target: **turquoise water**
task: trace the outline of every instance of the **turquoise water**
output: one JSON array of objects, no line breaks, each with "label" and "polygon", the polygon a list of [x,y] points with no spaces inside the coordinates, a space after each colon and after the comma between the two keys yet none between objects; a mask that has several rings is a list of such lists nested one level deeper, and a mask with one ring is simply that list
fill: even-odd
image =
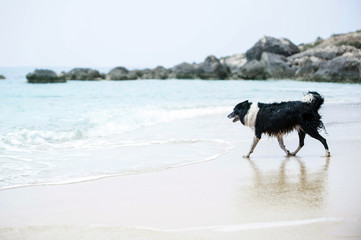
[{"label": "turquoise water", "polygon": [[34,69],[0,68],[0,73],[6,76],[7,80],[0,80],[0,189],[32,185],[69,183],[125,174],[157,170],[202,161],[212,160],[229,151],[233,146],[220,134],[212,134],[212,130],[205,127],[211,125],[221,128],[223,123],[213,123],[209,116],[225,117],[233,108],[236,103],[244,100],[269,102],[286,100],[299,100],[307,90],[319,91],[326,99],[326,104],[361,104],[361,84],[320,83],[289,81],[213,81],[191,80],[150,80],[128,81],[69,81],[64,84],[26,84],[25,74]]}]

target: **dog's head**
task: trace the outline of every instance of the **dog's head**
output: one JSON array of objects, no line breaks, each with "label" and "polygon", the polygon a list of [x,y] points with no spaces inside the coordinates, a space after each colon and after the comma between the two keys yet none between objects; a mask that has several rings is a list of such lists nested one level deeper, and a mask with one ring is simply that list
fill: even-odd
[{"label": "dog's head", "polygon": [[245,101],[240,103],[235,106],[233,112],[228,115],[227,117],[234,120],[232,121],[234,122],[241,121],[243,124],[243,119],[244,117],[247,113],[249,109],[251,104],[250,104],[248,100]]}]

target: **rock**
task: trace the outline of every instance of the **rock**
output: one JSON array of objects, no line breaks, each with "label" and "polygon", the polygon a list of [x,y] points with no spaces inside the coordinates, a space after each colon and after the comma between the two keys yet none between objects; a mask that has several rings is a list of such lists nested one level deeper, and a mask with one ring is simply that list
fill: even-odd
[{"label": "rock", "polygon": [[109,80],[126,80],[147,79],[165,79],[168,77],[169,71],[163,67],[159,66],[154,69],[139,69],[128,71],[126,68],[122,67],[118,67],[113,69],[108,73],[106,78]]},{"label": "rock", "polygon": [[289,60],[288,62],[291,66],[298,67],[302,67],[306,65],[310,65],[313,64],[318,65],[326,60],[319,58],[315,56],[302,56],[304,57],[297,58],[291,59],[293,60],[287,59]]},{"label": "rock", "polygon": [[171,69],[171,71],[177,79],[199,79],[200,77],[201,70],[199,64],[195,64],[195,63],[192,64],[184,62],[175,66]]},{"label": "rock", "polygon": [[67,80],[100,80],[104,79],[105,76],[101,74],[100,73],[98,70],[96,70],[88,68],[75,68],[73,69],[67,73],[65,73],[65,76]]},{"label": "rock", "polygon": [[295,77],[300,80],[311,80],[313,76],[314,73],[318,70],[319,66],[320,65],[311,64],[309,65],[305,65],[297,69],[295,73]]},{"label": "rock", "polygon": [[144,70],[140,70],[141,74],[141,77],[139,78],[144,79],[154,79],[154,74],[152,70],[150,69],[142,69]]},{"label": "rock", "polygon": [[106,75],[106,79],[109,80],[128,80],[129,78],[128,73],[129,75],[129,71],[124,67],[116,67],[109,71],[110,72]]},{"label": "rock", "polygon": [[34,72],[30,73],[27,74],[26,77],[28,81],[28,83],[62,83],[66,82],[65,76],[58,76],[54,71],[45,69],[36,69]]},{"label": "rock", "polygon": [[288,61],[289,61],[291,65],[297,65],[297,61],[302,58],[307,57],[311,58],[311,57],[319,59],[321,61],[330,60],[338,56],[340,56],[346,53],[347,52],[353,52],[355,53],[359,50],[351,46],[347,46],[343,45],[344,46],[330,46],[323,48],[316,48],[310,49],[301,53],[296,54],[292,56],[288,57]]},{"label": "rock", "polygon": [[238,76],[242,79],[266,79],[265,74],[265,67],[263,62],[256,60],[252,60],[248,62],[243,66],[243,67],[239,69],[238,74]]},{"label": "rock", "polygon": [[300,80],[323,81],[337,81],[360,82],[361,80],[360,74],[361,56],[361,50],[351,46],[341,45],[343,46],[330,46],[323,48],[318,48],[310,49],[304,52],[288,57],[289,64],[296,70],[295,77]]},{"label": "rock", "polygon": [[6,79],[5,76],[0,74],[0,79]]},{"label": "rock", "polygon": [[204,62],[199,65],[201,71],[200,72],[200,78],[203,79],[226,79],[228,75],[228,71],[227,68],[222,65],[219,60],[215,56],[211,55],[212,56],[208,56],[204,61]]},{"label": "rock", "polygon": [[284,56],[267,52],[263,52],[261,57],[261,61],[264,65],[264,73],[265,79],[284,79],[291,78],[294,76],[295,70],[290,67],[287,62],[287,58]]},{"label": "rock", "polygon": [[168,76],[168,70],[161,66],[159,66],[154,69],[147,69],[137,70],[133,70],[128,73],[128,79],[166,79]]},{"label": "rock", "polygon": [[299,53],[299,51],[298,47],[289,40],[284,38],[277,39],[272,37],[271,37],[266,36],[261,39],[250,49],[246,52],[246,56],[248,61],[255,60],[260,60],[263,52],[275,53],[276,54],[286,56],[290,56],[294,54]]},{"label": "rock", "polygon": [[245,54],[237,54],[227,57],[220,58],[220,63],[227,68],[228,68],[231,73],[237,73],[239,69],[240,68],[247,63],[247,59]]},{"label": "rock", "polygon": [[329,61],[322,63],[318,69],[312,77],[312,80],[319,81],[326,81],[331,82],[335,81],[342,82],[361,82],[361,53],[359,58],[357,58],[343,55],[335,58]]},{"label": "rock", "polygon": [[263,52],[260,61],[252,60],[239,69],[238,74],[240,78],[247,79],[261,79],[261,80],[274,78],[275,79],[280,79],[291,78],[294,76],[295,70],[290,67],[287,63],[287,58],[281,55],[265,52]]},{"label": "rock", "polygon": [[143,70],[131,70],[133,71],[129,71],[126,78],[129,80],[132,80],[141,79],[143,74]]},{"label": "rock", "polygon": [[165,68],[161,66],[156,67],[153,71],[153,78],[156,79],[167,79],[169,74],[169,71]]}]

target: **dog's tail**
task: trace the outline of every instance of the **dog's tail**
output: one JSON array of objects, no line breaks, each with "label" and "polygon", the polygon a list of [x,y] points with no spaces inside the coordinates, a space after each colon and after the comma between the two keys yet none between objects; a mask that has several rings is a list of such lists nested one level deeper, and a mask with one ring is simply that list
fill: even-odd
[{"label": "dog's tail", "polygon": [[310,91],[304,96],[303,101],[304,102],[310,103],[316,111],[318,111],[323,103],[324,103],[324,97],[319,94],[319,93],[311,91]]},{"label": "dog's tail", "polygon": [[[318,111],[323,103],[324,103],[324,97],[322,96],[318,93],[316,92],[310,91],[304,96],[303,101],[304,102],[311,104],[311,105],[315,111]],[[318,124],[318,129],[323,129],[327,135],[327,133],[326,129],[323,123],[320,119],[317,120]],[[319,118],[321,118],[320,115]]]}]

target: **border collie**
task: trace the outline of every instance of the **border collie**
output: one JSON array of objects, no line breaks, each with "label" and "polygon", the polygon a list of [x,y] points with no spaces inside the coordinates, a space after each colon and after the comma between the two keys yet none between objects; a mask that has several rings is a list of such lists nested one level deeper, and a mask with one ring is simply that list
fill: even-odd
[{"label": "border collie", "polygon": [[[233,112],[228,115],[228,118],[233,119],[233,122],[241,121],[242,124],[249,127],[254,130],[255,134],[252,146],[248,154],[242,157],[249,158],[263,134],[276,137],[282,150],[289,156],[295,156],[304,145],[304,139],[306,134],[320,141],[323,145],[326,151],[326,157],[330,157],[330,154],[326,140],[317,131],[324,127],[318,112],[325,99],[318,93],[309,91],[304,97],[302,101],[293,101],[267,104],[263,103],[245,101],[240,103],[235,106]],[[293,130],[297,130],[299,137],[299,147],[292,153],[288,150],[286,148],[283,141],[283,136]]]}]

